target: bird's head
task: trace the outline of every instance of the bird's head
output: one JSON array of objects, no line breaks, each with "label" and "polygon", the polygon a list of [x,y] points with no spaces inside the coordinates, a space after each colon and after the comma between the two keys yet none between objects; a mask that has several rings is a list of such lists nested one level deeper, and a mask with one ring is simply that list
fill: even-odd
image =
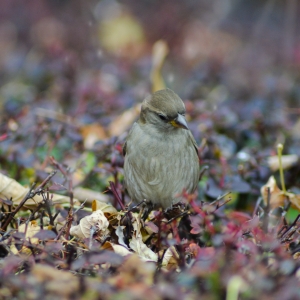
[{"label": "bird's head", "polygon": [[168,130],[166,131],[177,129],[179,128],[188,129],[187,123],[185,119],[185,106],[183,102],[179,96],[170,89],[166,89],[155,92],[154,94],[147,96],[142,104],[140,119],[141,124],[150,124],[154,125],[157,129],[162,130]]}]

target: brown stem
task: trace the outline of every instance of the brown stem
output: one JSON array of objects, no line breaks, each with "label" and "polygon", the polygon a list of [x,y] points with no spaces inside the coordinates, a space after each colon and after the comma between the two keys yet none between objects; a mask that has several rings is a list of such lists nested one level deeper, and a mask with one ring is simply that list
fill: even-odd
[{"label": "brown stem", "polygon": [[115,184],[111,181],[109,181],[110,186],[110,190],[111,190],[115,198],[119,204],[122,210],[124,211],[126,210],[124,204],[123,204],[121,199],[116,189],[116,188]]}]

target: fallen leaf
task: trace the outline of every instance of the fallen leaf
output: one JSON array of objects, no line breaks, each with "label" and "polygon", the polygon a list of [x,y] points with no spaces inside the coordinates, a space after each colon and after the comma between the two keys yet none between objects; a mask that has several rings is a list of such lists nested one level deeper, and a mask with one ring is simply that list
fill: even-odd
[{"label": "fallen leaf", "polygon": [[91,123],[93,124],[81,125],[79,129],[83,138],[84,144],[85,149],[89,149],[87,150],[93,149],[94,146],[97,141],[106,139],[107,137],[107,135],[104,129],[100,124],[96,123]]},{"label": "fallen leaf", "polygon": [[152,50],[152,65],[151,76],[152,88],[152,92],[155,92],[159,90],[165,89],[166,87],[161,71],[162,67],[169,50],[167,43],[163,40],[158,40],[158,41],[154,43]]},{"label": "fallen leaf", "polygon": [[271,176],[268,181],[266,185],[264,185],[261,189],[261,194],[263,198],[265,204],[267,204],[268,195],[267,190],[267,188],[270,188],[270,206],[272,209],[280,206],[284,206],[284,202],[286,199],[290,201],[291,202],[291,206],[299,210],[300,212],[300,195],[294,194],[295,193],[285,192],[285,193],[281,190],[279,188],[276,183],[274,176]]},{"label": "fallen leaf", "polygon": [[93,203],[93,201],[101,202],[107,204],[105,205],[110,205],[108,204],[109,200],[109,198],[107,195],[100,193],[102,192],[92,190],[90,189],[80,187],[76,187],[75,189],[74,187],[74,197],[75,197],[81,202],[87,201],[85,202],[88,203]]},{"label": "fallen leaf", "polygon": [[263,198],[265,205],[267,205],[268,199],[268,195],[267,188],[271,189],[270,190],[270,206],[272,209],[276,207],[283,206],[284,204],[284,200],[286,199],[286,195],[280,190],[276,183],[274,176],[271,176],[268,181],[265,185],[261,187],[261,194]]},{"label": "fallen leaf", "polygon": [[[29,191],[29,188],[24,187],[15,180],[4,175],[4,174],[0,173],[0,198],[12,199],[14,205],[18,205],[22,201]],[[56,194],[50,194],[51,201],[56,204],[56,203],[61,204],[70,204],[70,198],[68,197]],[[32,199],[28,199],[24,205],[24,207],[30,207],[35,206],[40,202],[44,201],[43,195],[37,194]],[[78,205],[79,204],[78,200],[74,198],[74,204]]]},{"label": "fallen leaf", "polygon": [[119,136],[127,130],[138,117],[140,113],[141,105],[142,104],[138,104],[133,107],[129,109],[124,112],[118,117],[112,121],[109,127],[108,131],[110,136]]},{"label": "fallen leaf", "polygon": [[[293,155],[282,155],[281,157],[282,167],[283,169],[287,169],[291,167],[297,163],[299,159],[297,155],[295,154],[291,154]],[[269,156],[267,160],[269,168],[273,171],[273,172],[278,170],[279,168],[279,159],[277,155],[273,156]]]},{"label": "fallen leaf", "polygon": [[70,229],[70,234],[80,238],[89,238],[90,236],[92,226],[96,228],[96,232],[101,236],[105,236],[108,232],[108,229],[109,223],[103,212],[101,210],[97,210],[90,215],[85,217],[81,219],[79,225],[73,226]]},{"label": "fallen leaf", "polygon": [[130,248],[144,260],[147,261],[157,261],[158,258],[156,254],[149,248],[147,246],[143,241],[143,239],[141,231],[142,226],[140,222],[138,214],[137,216],[133,215],[133,219],[135,219],[132,225],[133,225],[134,231],[132,237],[132,238],[129,243]]},{"label": "fallen leaf", "polygon": [[123,229],[126,227],[124,226],[117,226],[116,230],[115,232],[118,237],[118,243],[126,248],[128,248],[124,240],[124,236]]},{"label": "fallen leaf", "polygon": [[101,249],[106,250],[114,251],[116,253],[122,256],[125,256],[133,254],[133,252],[130,252],[127,247],[125,248],[124,246],[112,243],[108,241],[106,241],[102,247],[101,248]]}]

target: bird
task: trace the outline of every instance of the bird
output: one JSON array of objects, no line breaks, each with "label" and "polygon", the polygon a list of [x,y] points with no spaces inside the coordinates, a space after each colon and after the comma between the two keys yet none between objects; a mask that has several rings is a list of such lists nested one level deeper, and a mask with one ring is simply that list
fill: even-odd
[{"label": "bird", "polygon": [[186,110],[183,101],[175,92],[167,88],[158,91],[146,97],[142,103],[139,119],[133,125],[127,137],[123,146],[124,162],[124,179],[125,187],[131,199],[135,203],[139,203],[144,200],[150,205],[167,209],[172,208],[173,205],[183,200],[183,193],[192,194],[196,189],[198,185],[200,173],[200,167],[197,143],[188,127],[185,117]]}]

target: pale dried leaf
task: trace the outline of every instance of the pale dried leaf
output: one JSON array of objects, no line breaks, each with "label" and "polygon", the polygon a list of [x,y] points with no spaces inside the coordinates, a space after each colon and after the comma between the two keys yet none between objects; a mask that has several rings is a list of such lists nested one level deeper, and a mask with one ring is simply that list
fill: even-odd
[{"label": "pale dried leaf", "polygon": [[280,206],[284,206],[284,202],[285,200],[289,200],[291,202],[291,206],[296,209],[300,210],[300,195],[299,195],[289,192],[284,193],[284,192],[280,190],[276,183],[274,176],[271,176],[268,181],[266,185],[264,185],[261,189],[261,194],[263,198],[265,204],[267,204],[267,197],[268,197],[266,188],[270,188],[271,197],[270,198],[270,205],[272,209]]},{"label": "pale dried leaf", "polygon": [[[36,246],[39,242],[39,239],[33,236],[41,230],[39,225],[38,225],[36,221],[32,221],[27,224],[25,223],[21,224],[18,228],[18,232],[23,233],[26,231],[25,237],[28,242],[29,240],[31,244],[35,244]],[[19,251],[16,247],[15,244],[12,244],[10,248],[10,251],[11,249],[12,253],[17,254],[21,253],[27,255],[28,255],[32,254],[32,250],[25,246],[23,246]]]},{"label": "pale dried leaf", "polygon": [[[26,230],[26,233],[25,237],[28,241],[29,238],[31,241],[31,243],[38,243],[38,239],[37,238],[33,238],[35,234],[39,232],[40,231],[40,227],[36,221],[30,221],[26,227],[26,223],[21,224],[18,229],[19,232],[24,233],[25,233]],[[27,226],[27,231],[26,229]]]},{"label": "pale dried leaf", "polygon": [[155,92],[166,88],[166,86],[163,78],[161,72],[162,67],[169,50],[167,43],[163,40],[159,40],[153,45],[152,54],[152,65],[151,76],[152,88],[152,92]]},{"label": "pale dried leaf", "polygon": [[85,217],[81,219],[79,225],[73,226],[70,229],[70,234],[76,236],[80,238],[90,238],[91,228],[95,227],[98,234],[98,235],[103,236],[107,234],[108,233],[108,229],[109,223],[103,212],[101,210],[97,210],[90,215]]},{"label": "pale dried leaf", "polygon": [[261,187],[261,194],[263,198],[265,204],[267,204],[268,199],[268,195],[267,188],[270,188],[270,207],[273,208],[277,207],[282,206],[284,205],[284,201],[286,198],[286,197],[282,191],[279,188],[276,183],[274,176],[271,176],[268,181],[265,185]]},{"label": "pale dried leaf", "polygon": [[127,248],[128,248],[124,240],[124,236],[123,229],[126,227],[124,226],[117,226],[116,230],[115,231],[115,232],[118,237],[118,243],[123,246]]},{"label": "pale dried leaf", "polygon": [[[24,198],[29,191],[29,188],[24,187],[16,181],[15,180],[8,177],[1,173],[0,174],[0,198],[3,198],[12,199],[14,205],[18,205]],[[50,194],[51,199],[53,203],[63,204],[67,204],[70,203],[70,198],[68,197],[56,194]],[[43,201],[43,197],[40,195],[35,195],[33,199],[32,199],[27,200],[23,207],[30,207],[35,206],[39,203]],[[74,204],[79,204],[78,200],[74,197]]]},{"label": "pale dried leaf", "polygon": [[92,203],[95,199],[95,201],[105,203],[107,206],[109,201],[109,197],[107,195],[103,194],[98,191],[95,191],[88,189],[80,187],[76,187],[74,190],[74,197],[75,197],[81,202],[87,201],[85,202],[89,204]]},{"label": "pale dried leaf", "polygon": [[178,267],[178,263],[179,255],[175,247],[174,246],[170,246],[165,253],[163,258],[162,265],[164,267],[167,269],[173,269]]},{"label": "pale dried leaf", "polygon": [[106,241],[102,247],[103,250],[108,250],[113,251],[117,254],[122,255],[120,256],[125,256],[133,254],[133,253],[129,251],[127,247],[126,248],[123,246],[119,245]]},{"label": "pale dried leaf", "polygon": [[116,214],[119,212],[109,203],[103,202],[96,200],[95,199],[92,203],[92,207],[93,211],[100,210],[104,213],[106,214],[106,213],[110,215]]},{"label": "pale dried leaf", "polygon": [[108,130],[110,136],[119,136],[127,130],[138,117],[140,113],[141,105],[142,104],[138,104],[133,107],[129,109],[124,112],[111,123]]},{"label": "pale dried leaf", "polygon": [[[297,163],[299,159],[297,155],[295,154],[291,154],[293,155],[282,155],[281,157],[282,167],[283,169],[287,169],[293,166]],[[269,157],[268,158],[267,160],[269,168],[273,171],[273,172],[278,170],[279,168],[279,159],[277,155]]]},{"label": "pale dried leaf", "polygon": [[134,229],[134,231],[132,237],[129,244],[130,248],[144,260],[147,261],[157,261],[158,258],[156,254],[149,248],[144,243],[142,239],[142,235],[141,231],[142,225],[141,223],[138,215],[133,215],[133,219],[135,219],[132,224]]},{"label": "pale dried leaf", "polygon": [[129,244],[130,248],[137,254],[138,254],[141,259],[145,261],[157,261],[158,258],[156,254],[149,248],[143,243],[141,235],[137,235],[139,236],[133,236]]}]

